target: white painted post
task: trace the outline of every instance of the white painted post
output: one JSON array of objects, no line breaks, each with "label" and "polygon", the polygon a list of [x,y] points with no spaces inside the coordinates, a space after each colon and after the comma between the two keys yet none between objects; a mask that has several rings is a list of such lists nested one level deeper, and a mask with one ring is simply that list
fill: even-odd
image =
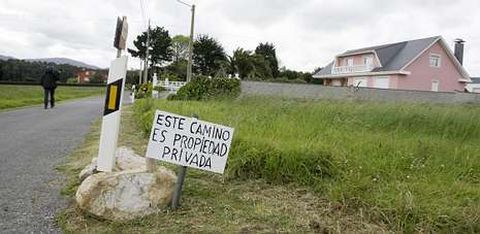
[{"label": "white painted post", "polygon": [[115,164],[115,149],[116,151],[120,125],[121,109],[124,90],[128,59],[127,55],[122,57],[115,59],[111,64],[108,76],[107,87],[107,91],[103,116],[100,139],[99,149],[97,161],[97,170],[102,171],[111,172]]},{"label": "white painted post", "polygon": [[133,103],[135,102],[135,96],[136,86],[134,85],[132,85],[131,101],[131,103]]},{"label": "white painted post", "polygon": [[115,151],[116,151],[120,125],[121,111],[127,70],[128,56],[121,56],[123,50],[125,49],[128,32],[128,24],[125,16],[117,19],[116,30],[114,40],[114,47],[117,48],[117,58],[111,62],[107,82],[107,89],[104,108],[102,123],[97,161],[97,170],[100,171],[111,172],[115,164]]},{"label": "white painted post", "polygon": [[158,78],[156,73],[154,73],[153,78],[153,82],[152,83],[154,87],[158,85]]},{"label": "white painted post", "polygon": [[159,94],[158,91],[157,91],[154,89],[157,85],[158,87],[158,78],[156,73],[154,73],[152,83],[153,90],[152,88],[152,98],[158,98]]}]

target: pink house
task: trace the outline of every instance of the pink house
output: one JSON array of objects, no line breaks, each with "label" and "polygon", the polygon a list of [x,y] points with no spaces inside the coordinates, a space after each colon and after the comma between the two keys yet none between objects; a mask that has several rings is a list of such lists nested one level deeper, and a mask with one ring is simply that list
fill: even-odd
[{"label": "pink house", "polygon": [[440,36],[407,41],[347,51],[344,53],[336,56],[333,61],[320,71],[312,76],[314,78],[323,79],[326,86],[351,86],[388,89],[420,90],[427,91],[464,92],[466,84],[471,82],[468,74],[462,65],[463,55],[463,40],[456,40],[455,49],[455,55],[449,48],[444,39]]}]

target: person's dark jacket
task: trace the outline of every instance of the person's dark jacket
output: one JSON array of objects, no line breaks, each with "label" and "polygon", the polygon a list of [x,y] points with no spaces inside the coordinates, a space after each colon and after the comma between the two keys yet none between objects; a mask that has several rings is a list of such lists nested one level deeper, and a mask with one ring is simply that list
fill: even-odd
[{"label": "person's dark jacket", "polygon": [[47,70],[43,76],[41,78],[41,83],[40,83],[43,87],[45,89],[55,89],[57,86],[56,82],[59,78],[57,72],[52,69],[47,69]]}]

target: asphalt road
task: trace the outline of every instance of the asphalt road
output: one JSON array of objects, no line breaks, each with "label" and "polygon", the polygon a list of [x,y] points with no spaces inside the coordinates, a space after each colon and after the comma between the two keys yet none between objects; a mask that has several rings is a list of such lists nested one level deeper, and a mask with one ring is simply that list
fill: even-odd
[{"label": "asphalt road", "polygon": [[63,162],[73,149],[82,142],[93,121],[102,116],[103,97],[94,97],[60,103],[53,109],[44,110],[43,105],[0,113],[0,233],[57,233],[61,232],[59,228],[55,226],[54,217],[57,212],[68,205],[66,201],[59,192],[65,178],[54,167]]}]

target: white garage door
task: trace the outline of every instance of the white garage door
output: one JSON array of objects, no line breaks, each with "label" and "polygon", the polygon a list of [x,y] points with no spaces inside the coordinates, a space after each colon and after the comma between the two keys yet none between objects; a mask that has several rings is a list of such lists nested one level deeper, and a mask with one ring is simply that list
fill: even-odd
[{"label": "white garage door", "polygon": [[374,87],[377,88],[388,89],[389,87],[389,77],[377,77],[376,79],[375,77]]}]

